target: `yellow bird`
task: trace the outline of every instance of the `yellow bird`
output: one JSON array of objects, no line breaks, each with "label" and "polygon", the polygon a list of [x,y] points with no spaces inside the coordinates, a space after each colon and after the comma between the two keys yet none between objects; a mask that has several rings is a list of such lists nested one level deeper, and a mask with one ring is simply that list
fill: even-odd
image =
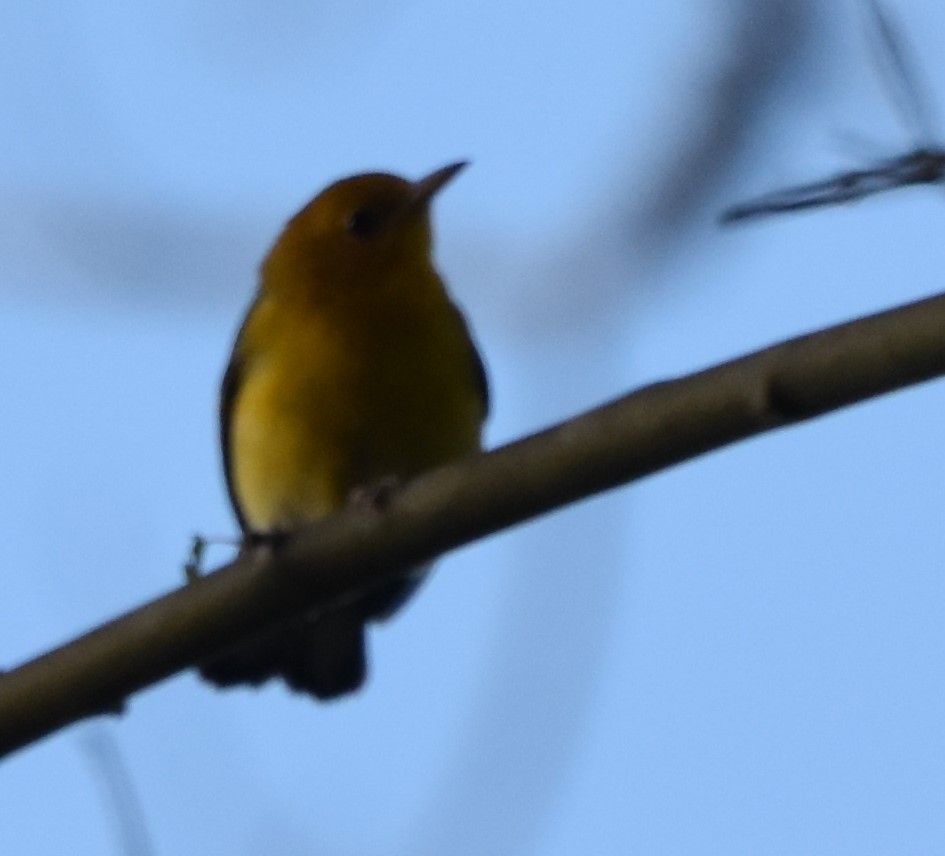
[{"label": "yellow bird", "polygon": [[[466,164],[460,161],[414,182],[380,172],[344,178],[326,188],[289,221],[262,264],[259,289],[239,331],[222,385],[220,420],[224,469],[229,496],[246,542],[275,538],[340,509],[354,494],[408,478],[481,449],[481,428],[489,406],[485,371],[461,313],[450,299],[431,259],[430,201]],[[358,689],[365,677],[365,626],[390,615],[419,586],[424,570],[364,594],[355,601],[302,618],[200,665],[202,676],[221,686],[261,682],[280,675],[290,687],[326,700]]]}]

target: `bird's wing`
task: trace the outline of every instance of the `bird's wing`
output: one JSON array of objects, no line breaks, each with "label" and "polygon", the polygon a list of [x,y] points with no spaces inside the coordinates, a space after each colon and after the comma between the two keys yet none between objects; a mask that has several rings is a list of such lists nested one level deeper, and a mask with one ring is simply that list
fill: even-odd
[{"label": "bird's wing", "polygon": [[245,533],[249,531],[248,523],[239,502],[234,483],[234,476],[231,455],[232,450],[230,441],[233,411],[236,398],[242,382],[245,354],[242,346],[243,335],[249,315],[252,311],[251,307],[237,335],[233,350],[221,384],[219,411],[220,433],[223,466],[226,486],[229,498],[241,530]]},{"label": "bird's wing", "polygon": [[459,324],[465,336],[470,357],[477,392],[482,405],[482,416],[483,422],[488,415],[490,408],[490,392],[487,373],[480,352],[476,346],[465,318],[461,310],[454,303],[453,308]]}]

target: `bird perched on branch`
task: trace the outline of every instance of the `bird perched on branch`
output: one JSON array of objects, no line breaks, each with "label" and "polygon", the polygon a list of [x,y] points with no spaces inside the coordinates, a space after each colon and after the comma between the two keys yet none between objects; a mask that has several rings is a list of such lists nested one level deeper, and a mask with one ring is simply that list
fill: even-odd
[{"label": "bird perched on branch", "polygon": [[[484,369],[461,313],[451,300],[431,260],[430,204],[435,195],[466,165],[460,161],[413,182],[386,173],[368,173],[340,180],[326,188],[289,221],[262,265],[259,289],[237,336],[222,385],[220,420],[224,469],[229,496],[246,541],[273,539],[342,508],[354,494],[395,479],[400,481],[479,450],[489,398]],[[258,684],[278,675],[292,688],[327,700],[358,689],[365,679],[365,624],[389,616],[417,588],[424,570],[328,609],[293,620],[266,636],[243,644],[200,665],[201,674],[216,685]]]}]

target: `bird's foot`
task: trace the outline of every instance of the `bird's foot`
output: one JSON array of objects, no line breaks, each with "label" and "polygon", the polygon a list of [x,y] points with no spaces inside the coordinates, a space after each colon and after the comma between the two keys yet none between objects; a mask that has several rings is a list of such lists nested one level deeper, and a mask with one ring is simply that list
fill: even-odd
[{"label": "bird's foot", "polygon": [[245,533],[241,547],[241,551],[267,549],[274,552],[280,549],[287,541],[290,534],[288,531],[279,529],[263,531],[250,531]]},{"label": "bird's foot", "polygon": [[216,537],[207,537],[197,534],[192,537],[189,553],[183,568],[185,579],[188,584],[194,583],[204,575],[203,564],[204,555],[208,546],[224,545],[229,546],[238,546],[238,542],[232,538]]},{"label": "bird's foot", "polygon": [[348,500],[350,506],[368,511],[379,512],[386,510],[403,485],[402,480],[396,476],[387,476],[370,485],[355,488],[350,492]]}]

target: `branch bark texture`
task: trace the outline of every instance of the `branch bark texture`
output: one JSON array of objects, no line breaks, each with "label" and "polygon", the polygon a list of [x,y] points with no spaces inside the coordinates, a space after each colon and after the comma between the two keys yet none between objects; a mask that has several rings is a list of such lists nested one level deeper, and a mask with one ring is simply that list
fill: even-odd
[{"label": "branch bark texture", "polygon": [[128,696],[286,618],[339,600],[444,552],[568,504],[640,478],[744,438],[798,422],[903,387],[945,374],[945,294],[794,339],[683,378],[653,384],[532,436],[424,476],[406,486],[382,512],[352,508],[297,533],[275,551],[262,547],[209,575],[138,608],[0,676],[0,755],[9,753],[82,718],[120,707]]}]

